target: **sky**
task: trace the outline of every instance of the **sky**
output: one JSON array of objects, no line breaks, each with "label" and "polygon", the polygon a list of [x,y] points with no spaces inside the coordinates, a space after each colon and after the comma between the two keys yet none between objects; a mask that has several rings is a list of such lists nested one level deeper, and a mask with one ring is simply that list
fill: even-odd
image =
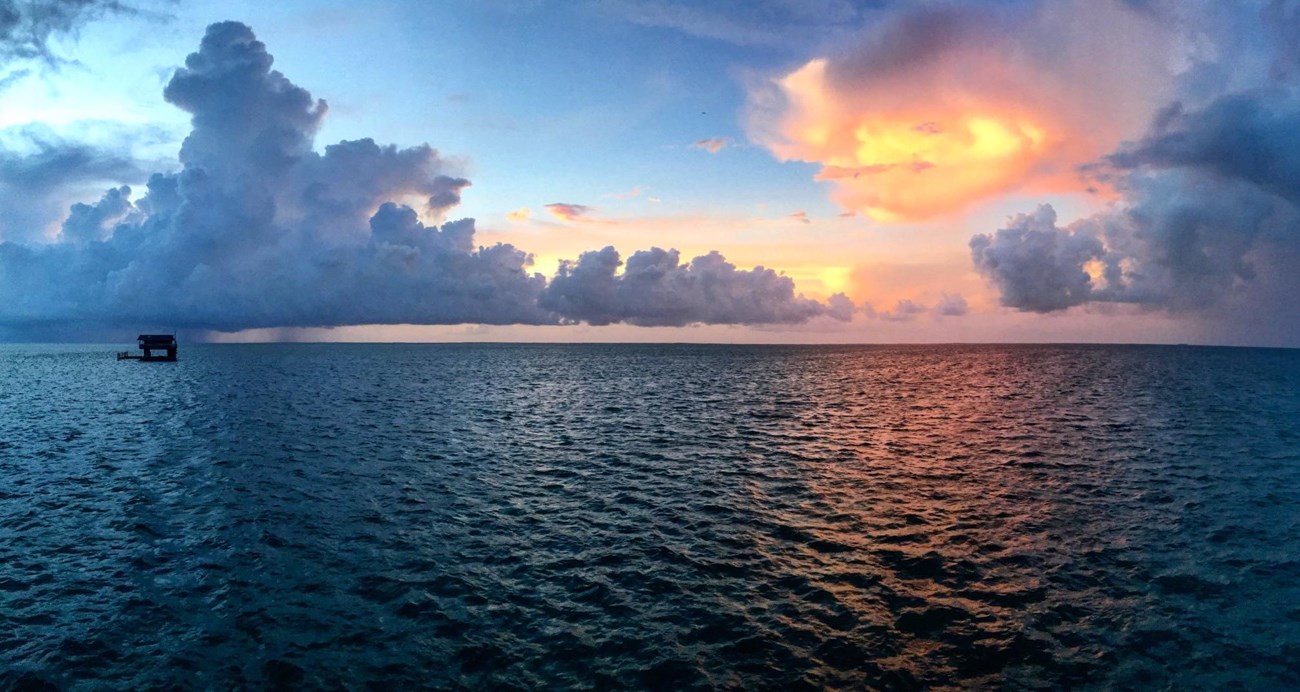
[{"label": "sky", "polygon": [[143,331],[174,330],[201,340],[757,342],[761,343],[1100,342],[1300,346],[1300,48],[1300,2],[1179,0],[759,0],[744,4],[693,0],[286,2],[129,0],[0,0],[0,340],[119,340]]}]

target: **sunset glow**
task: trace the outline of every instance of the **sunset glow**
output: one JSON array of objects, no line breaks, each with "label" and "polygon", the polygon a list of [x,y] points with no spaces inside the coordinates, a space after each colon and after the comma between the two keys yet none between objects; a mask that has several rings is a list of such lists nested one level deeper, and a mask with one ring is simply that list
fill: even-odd
[{"label": "sunset glow", "polygon": [[780,139],[769,144],[774,153],[786,160],[800,160],[822,164],[816,179],[835,182],[835,199],[846,209],[863,212],[882,222],[923,219],[959,209],[973,202],[1024,185],[1033,169],[1060,146],[1059,125],[1049,125],[1050,116],[1029,112],[997,111],[998,105],[970,103],[964,111],[951,102],[936,102],[927,108],[924,103],[905,111],[862,111],[837,100],[826,80],[827,61],[816,59],[778,82],[788,106],[785,118],[779,125]]},{"label": "sunset glow", "polygon": [[[68,22],[66,29],[20,7],[23,31],[7,35],[0,80],[0,337],[35,338],[55,325],[89,335],[136,328],[141,317],[187,326],[203,339],[264,338],[284,326],[315,338],[440,339],[492,332],[495,340],[554,340],[555,328],[582,328],[612,340],[904,341],[1104,339],[1291,343],[1293,321],[1277,299],[1300,290],[1287,267],[1294,192],[1288,185],[1296,67],[1285,6],[1080,0],[806,5],[760,0],[754,11],[672,0],[611,3],[450,3],[393,16],[327,0],[308,13],[294,0],[275,11],[252,4],[32,0]],[[380,61],[354,61],[378,40],[392,53]]]},{"label": "sunset glow", "polygon": [[0,0],[0,601],[4,601],[0,689],[624,689],[629,690],[1300,689],[1300,523],[1300,117],[1300,0],[210,0]]}]

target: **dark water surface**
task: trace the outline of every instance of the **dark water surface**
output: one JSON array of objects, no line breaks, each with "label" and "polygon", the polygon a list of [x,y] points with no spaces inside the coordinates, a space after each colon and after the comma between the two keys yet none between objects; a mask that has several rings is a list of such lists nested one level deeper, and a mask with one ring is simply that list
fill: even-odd
[{"label": "dark water surface", "polygon": [[179,363],[115,362],[112,347],[0,346],[0,688],[42,683],[78,689],[297,685],[313,687],[931,687],[1300,687],[1300,351],[1159,347],[1020,346],[854,347],[268,345],[183,347]]}]

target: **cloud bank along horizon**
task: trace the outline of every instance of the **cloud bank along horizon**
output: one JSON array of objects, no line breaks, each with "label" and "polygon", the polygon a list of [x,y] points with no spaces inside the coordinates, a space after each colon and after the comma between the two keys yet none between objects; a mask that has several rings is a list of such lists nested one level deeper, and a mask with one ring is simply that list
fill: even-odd
[{"label": "cloud bank along horizon", "polygon": [[[818,302],[799,295],[791,278],[762,267],[742,271],[714,251],[685,262],[677,251],[653,248],[624,257],[600,238],[571,249],[552,278],[534,272],[530,254],[507,243],[477,248],[473,220],[447,220],[469,182],[429,145],[405,148],[359,139],[313,148],[327,107],[271,68],[271,57],[244,24],[216,23],[164,90],[165,100],[191,115],[192,128],[173,164],[145,165],[137,155],[67,140],[38,123],[0,130],[0,331],[18,332],[71,322],[125,326],[149,323],[215,329],[373,324],[796,324],[824,320],[815,332],[862,315],[882,328],[942,324],[997,302],[1005,309],[963,320],[1001,326],[1067,311],[1094,323],[1113,313],[1192,325],[1201,338],[1300,344],[1300,157],[1300,1],[1272,0],[1220,3],[1203,0],[1021,0],[981,4],[955,1],[884,3],[846,15],[828,39],[790,46],[793,68],[745,83],[744,134],[779,160],[811,162],[843,212],[861,218],[864,256],[883,249],[891,258],[852,269],[850,257],[827,258],[848,277],[896,261],[889,298],[856,307],[843,293]],[[511,222],[615,225],[570,192],[502,215]],[[0,59],[26,56],[25,69],[38,69],[44,37],[77,24],[81,11],[23,43],[0,31]],[[928,280],[888,245],[925,253],[920,233],[953,243]],[[692,144],[722,166],[746,149],[730,137],[701,131]],[[826,228],[798,210],[781,240],[791,244]],[[1013,212],[1000,227],[965,214],[983,203]],[[1049,337],[1058,321],[1033,321]],[[100,15],[119,5],[89,2]],[[705,31],[700,41],[735,40]]]},{"label": "cloud bank along horizon", "polygon": [[[469,183],[428,144],[404,149],[366,139],[339,142],[314,151],[314,138],[328,110],[325,104],[272,68],[272,57],[246,24],[226,21],[209,26],[199,48],[173,76],[163,92],[165,100],[191,114],[192,129],[179,150],[180,171],[149,174],[142,196],[127,186],[112,186],[96,202],[74,204],[53,242],[32,242],[35,233],[0,243],[0,325],[19,330],[70,322],[125,327],[148,324],[227,331],[252,328],[373,324],[610,324],[677,326],[693,324],[792,324],[818,317],[848,321],[854,306],[840,293],[824,303],[797,295],[793,280],[770,269],[740,270],[715,251],[684,263],[675,250],[648,249],[624,259],[610,246],[562,264],[554,280],[530,271],[532,256],[508,243],[475,248],[473,219],[443,221]],[[41,171],[69,179],[141,175],[123,163],[50,140],[37,140],[37,152],[0,166],[0,186],[38,185]],[[574,215],[586,211],[574,205],[552,205]]]}]

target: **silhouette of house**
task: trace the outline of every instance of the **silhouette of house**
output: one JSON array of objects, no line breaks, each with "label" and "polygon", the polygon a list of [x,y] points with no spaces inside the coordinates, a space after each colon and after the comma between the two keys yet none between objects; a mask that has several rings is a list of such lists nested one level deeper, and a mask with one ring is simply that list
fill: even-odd
[{"label": "silhouette of house", "polygon": [[178,345],[174,334],[140,334],[138,338],[138,348],[142,351],[143,355],[132,354],[128,352],[119,352],[117,356],[118,360],[167,361],[177,361]]}]

